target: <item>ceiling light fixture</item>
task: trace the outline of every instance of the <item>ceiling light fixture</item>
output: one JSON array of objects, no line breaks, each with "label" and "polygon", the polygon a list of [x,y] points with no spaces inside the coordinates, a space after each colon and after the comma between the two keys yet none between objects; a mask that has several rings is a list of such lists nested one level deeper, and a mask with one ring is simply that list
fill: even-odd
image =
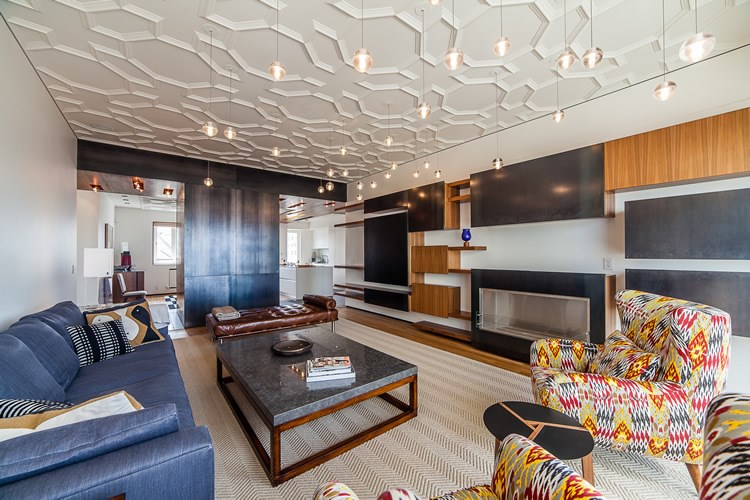
[{"label": "ceiling light fixture", "polygon": [[503,57],[509,53],[511,46],[510,41],[508,37],[503,35],[503,4],[502,0],[501,0],[500,5],[500,36],[495,42],[493,49],[494,54],[499,57]]},{"label": "ceiling light fixture", "polygon": [[213,40],[213,29],[209,28],[208,29],[210,36],[209,72],[209,113],[208,111],[209,120],[202,125],[202,130],[205,135],[209,137],[213,137],[217,135],[218,131],[218,127],[214,122],[210,120],[212,105],[212,70],[213,60],[212,56]]},{"label": "ceiling light fixture", "polygon": [[232,122],[232,79],[233,71],[234,67],[230,65],[226,69],[230,72],[229,81],[229,126],[226,127],[224,131],[224,135],[227,139],[231,141],[236,137],[237,133],[235,128],[231,126]]},{"label": "ceiling light fixture", "polygon": [[567,69],[575,63],[576,59],[575,55],[568,45],[567,34],[567,12],[566,3],[564,0],[564,50],[560,55],[557,60],[558,66],[562,69]]},{"label": "ceiling light fixture", "polygon": [[442,173],[441,170],[436,170],[435,172],[435,176],[438,180],[439,179],[442,177]]},{"label": "ceiling light fixture", "polygon": [[210,161],[207,161],[207,176],[208,177],[204,178],[203,182],[206,187],[211,187],[214,183],[213,179],[210,176]]},{"label": "ceiling light fixture", "polygon": [[349,172],[347,168],[343,168],[345,169],[341,172],[341,174],[343,177],[347,177],[349,174]]},{"label": "ceiling light fixture", "polygon": [[392,175],[390,171],[391,170],[386,170],[385,174],[384,175],[385,179],[390,179]]},{"label": "ceiling light fixture", "polygon": [[394,161],[392,161],[390,165],[391,170],[396,170],[397,168],[397,163]]},{"label": "ceiling light fixture", "polygon": [[141,178],[137,177],[133,177],[132,180],[132,184],[134,189],[140,192],[143,192],[145,187],[144,182]]},{"label": "ceiling light fixture", "polygon": [[164,188],[163,191],[163,195],[169,197],[171,197],[173,193],[173,189],[171,188]]},{"label": "ceiling light fixture", "polygon": [[594,18],[593,11],[593,0],[590,0],[590,48],[584,54],[581,61],[585,68],[592,69],[603,59],[603,51],[599,48],[594,46],[593,39],[593,22]]},{"label": "ceiling light fixture", "polygon": [[431,109],[429,103],[426,102],[425,95],[425,61],[424,57],[425,45],[425,10],[422,6],[421,10],[422,16],[422,32],[420,41],[421,47],[422,71],[422,101],[417,108],[418,116],[423,119],[425,119],[430,115]]},{"label": "ceiling light fixture", "polygon": [[675,91],[677,86],[675,82],[666,80],[666,73],[667,69],[666,64],[665,27],[665,0],[662,0],[662,57],[663,81],[659,84],[658,84],[653,93],[653,97],[658,101],[667,101]]},{"label": "ceiling light fixture", "polygon": [[707,56],[713,49],[716,43],[716,38],[711,34],[704,32],[698,32],[698,0],[695,0],[695,29],[696,33],[684,41],[679,50],[679,56],[682,61],[689,63],[693,63],[701,60]]},{"label": "ceiling light fixture", "polygon": [[277,0],[276,13],[277,13],[276,26],[276,59],[269,67],[268,72],[274,79],[278,81],[282,80],[285,76],[286,72],[283,66],[279,61],[279,31],[280,27],[279,22],[279,13],[280,11],[279,0]]},{"label": "ceiling light fixture", "polygon": [[333,177],[335,175],[335,171],[331,168],[329,167],[326,172],[326,175],[329,177]]},{"label": "ceiling light fixture", "polygon": [[278,122],[280,122],[280,117],[275,116],[273,117],[277,120],[274,127],[274,140],[276,144],[273,147],[271,151],[272,156],[277,157],[279,157],[281,152],[280,148],[278,146]]},{"label": "ceiling light fixture", "polygon": [[361,201],[363,200],[363,196],[362,193],[358,193],[356,197],[357,201]]},{"label": "ceiling light fixture", "polygon": [[375,189],[377,186],[377,182],[374,180],[373,179],[370,183],[370,187],[373,189]]},{"label": "ceiling light fixture", "polygon": [[325,189],[322,182],[322,179],[320,179],[320,183],[317,189],[318,193],[323,194],[325,191]]},{"label": "ceiling light fixture", "polygon": [[361,31],[362,47],[356,50],[353,57],[353,65],[356,70],[361,73],[367,73],[370,69],[373,63],[373,59],[369,51],[364,46],[364,0],[361,1]]},{"label": "ceiling light fixture", "polygon": [[448,70],[457,70],[463,64],[464,58],[463,51],[455,46],[457,38],[458,31],[455,25],[455,0],[452,0],[452,31],[451,35],[453,39],[453,44],[446,52],[444,58],[444,64]]},{"label": "ceiling light fixture", "polygon": [[384,142],[387,147],[390,147],[393,143],[393,138],[390,134],[390,107],[391,103],[390,101],[386,102],[388,112],[387,131],[387,135]]},{"label": "ceiling light fixture", "polygon": [[496,156],[492,162],[492,166],[497,170],[503,167],[504,163],[500,155],[499,140],[500,125],[499,124],[499,107],[500,107],[498,90],[499,86],[499,72],[495,72],[495,100],[496,128],[495,134],[496,138]]},{"label": "ceiling light fixture", "polygon": [[90,183],[90,188],[95,192],[99,192],[103,190],[102,186],[98,184],[92,183],[91,185]]},{"label": "ceiling light fixture", "polygon": [[325,187],[327,191],[332,191],[335,187],[333,183],[334,182],[328,181],[325,186]]},{"label": "ceiling light fixture", "polygon": [[274,146],[271,151],[272,156],[276,157],[280,156],[280,150],[278,146]]},{"label": "ceiling light fixture", "polygon": [[421,175],[420,174],[419,170],[415,170],[413,174],[414,179],[415,178],[417,178]]},{"label": "ceiling light fixture", "polygon": [[358,181],[356,184],[356,186],[357,190],[361,190],[363,189],[363,185],[361,181]]},{"label": "ceiling light fixture", "polygon": [[430,164],[429,160],[425,160],[423,164],[423,166],[425,169],[429,169],[430,168]]},{"label": "ceiling light fixture", "polygon": [[345,145],[344,144],[344,135],[345,137],[344,130],[344,120],[343,115],[341,115],[342,127],[342,132],[341,130],[342,138],[342,145],[339,150],[339,152],[342,156],[346,155],[348,151]]},{"label": "ceiling light fixture", "polygon": [[564,111],[560,109],[559,100],[559,84],[560,76],[558,71],[556,69],[556,111],[552,114],[552,118],[555,123],[560,123],[564,117]]},{"label": "ceiling light fixture", "polygon": [[432,6],[436,6],[440,4],[441,4],[442,0],[427,0],[427,3],[431,5]]}]

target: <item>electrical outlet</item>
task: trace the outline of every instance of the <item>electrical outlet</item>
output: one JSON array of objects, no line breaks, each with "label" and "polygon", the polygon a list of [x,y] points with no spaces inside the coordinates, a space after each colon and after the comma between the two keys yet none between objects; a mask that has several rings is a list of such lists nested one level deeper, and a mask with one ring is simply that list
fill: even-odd
[{"label": "electrical outlet", "polygon": [[614,259],[612,258],[603,258],[603,270],[610,271],[612,271],[614,267]]}]

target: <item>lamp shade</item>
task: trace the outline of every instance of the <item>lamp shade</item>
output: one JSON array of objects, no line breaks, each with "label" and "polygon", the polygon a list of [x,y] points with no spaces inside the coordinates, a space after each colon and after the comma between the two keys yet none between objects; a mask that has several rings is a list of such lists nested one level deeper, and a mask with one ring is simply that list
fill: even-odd
[{"label": "lamp shade", "polygon": [[113,275],[114,259],[113,249],[97,248],[84,248],[83,261],[83,277],[107,277]]}]

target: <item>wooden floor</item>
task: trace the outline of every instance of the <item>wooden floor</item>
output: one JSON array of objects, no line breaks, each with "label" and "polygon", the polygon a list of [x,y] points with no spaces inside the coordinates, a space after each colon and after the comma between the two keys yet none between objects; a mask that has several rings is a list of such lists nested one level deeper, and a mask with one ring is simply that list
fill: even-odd
[{"label": "wooden floor", "polygon": [[408,322],[349,307],[339,309],[339,317],[394,335],[491,365],[519,374],[529,376],[530,368],[528,364],[503,357],[477,349],[466,343],[426,332],[420,330]]}]

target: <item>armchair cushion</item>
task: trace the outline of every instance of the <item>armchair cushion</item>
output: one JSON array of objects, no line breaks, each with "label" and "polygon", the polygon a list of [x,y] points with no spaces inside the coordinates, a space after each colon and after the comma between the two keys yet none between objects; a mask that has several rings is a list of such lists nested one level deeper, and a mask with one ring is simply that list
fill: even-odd
[{"label": "armchair cushion", "polygon": [[585,371],[593,358],[597,355],[602,346],[596,344],[579,341],[564,339],[556,339],[541,339],[534,342],[531,347],[530,364],[532,368],[537,367],[548,367],[572,371]]},{"label": "armchair cushion", "polygon": [[661,364],[661,358],[659,354],[645,351],[639,347],[627,337],[618,332],[614,332],[605,341],[604,347],[591,362],[588,371],[597,374],[642,381],[655,380]]}]

